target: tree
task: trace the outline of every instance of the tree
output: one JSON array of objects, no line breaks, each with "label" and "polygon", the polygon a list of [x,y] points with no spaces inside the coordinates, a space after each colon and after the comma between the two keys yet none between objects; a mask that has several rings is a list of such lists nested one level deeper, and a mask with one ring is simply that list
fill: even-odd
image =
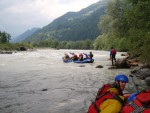
[{"label": "tree", "polygon": [[5,32],[1,32],[0,30],[0,43],[9,43],[9,42],[11,38],[9,37],[11,37],[10,34],[9,34]]},{"label": "tree", "polygon": [[[114,46],[116,49],[119,44],[118,43],[120,40],[120,38],[124,38],[126,35],[126,31],[128,31],[128,25],[126,25],[127,22],[125,14],[125,4],[127,3],[123,1],[125,0],[113,0],[108,3],[108,5],[107,10],[105,15],[102,15],[104,16],[100,18],[99,27],[101,30],[102,34],[99,36],[97,38],[94,43],[95,48],[97,48],[97,47],[101,49],[110,49],[111,46]],[[124,47],[126,48],[125,45]]]},{"label": "tree", "polygon": [[150,50],[149,41],[150,43],[150,30],[149,32],[150,26],[150,1],[148,0],[128,0],[129,4],[130,4],[128,9],[126,9],[127,11],[126,15],[127,17],[127,21],[130,29],[128,31],[128,37],[131,42],[132,42],[130,46],[130,51],[134,53],[135,54],[140,54],[140,59],[144,62],[150,63],[150,55],[148,51]]},{"label": "tree", "polygon": [[148,0],[112,0],[108,5],[107,12],[101,19],[99,23],[99,25],[102,31],[102,35],[98,36],[94,43],[94,48],[104,48],[109,49],[107,48],[113,45],[117,50],[124,51],[129,51],[134,55],[140,55],[140,57],[139,57],[144,63],[146,62],[150,64],[150,53],[149,55],[150,47],[149,45],[150,41],[150,15],[150,1]]}]

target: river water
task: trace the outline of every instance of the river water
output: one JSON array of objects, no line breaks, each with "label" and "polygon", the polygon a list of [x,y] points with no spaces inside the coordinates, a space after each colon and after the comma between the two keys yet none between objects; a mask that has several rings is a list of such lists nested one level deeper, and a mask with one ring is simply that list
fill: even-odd
[{"label": "river water", "polygon": [[[0,113],[86,113],[87,110],[91,102],[94,98],[99,88],[104,84],[108,82],[113,82],[113,77],[117,74],[123,73],[128,75],[130,70],[131,69],[107,69],[111,64],[109,57],[109,51],[92,51],[94,55],[94,63],[85,64],[67,63],[62,62],[62,57],[65,52],[74,52],[78,54],[83,52],[85,53],[89,53],[89,50],[59,50],[43,49],[39,49],[39,50],[27,52],[19,52],[11,54],[0,54]],[[134,86],[131,84],[127,86],[126,91],[129,91]],[[117,58],[121,57],[121,53],[119,51],[116,56]],[[97,65],[101,65],[105,67],[102,68],[96,68]]]}]

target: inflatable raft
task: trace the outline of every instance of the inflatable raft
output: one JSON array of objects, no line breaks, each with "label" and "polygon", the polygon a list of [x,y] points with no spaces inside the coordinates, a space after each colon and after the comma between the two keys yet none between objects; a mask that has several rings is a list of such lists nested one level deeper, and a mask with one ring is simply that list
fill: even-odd
[{"label": "inflatable raft", "polygon": [[80,61],[77,60],[72,62],[76,63],[93,63],[94,61],[94,59],[88,59],[90,58],[86,59],[85,59],[81,61]]},{"label": "inflatable raft", "polygon": [[64,59],[64,57],[62,57],[63,62],[68,63],[72,62],[77,63],[93,63],[94,61],[94,59],[88,59],[90,58],[86,59],[85,59],[81,61],[75,60],[70,59],[72,58],[68,59]]},{"label": "inflatable raft", "polygon": [[64,59],[64,57],[62,57],[63,62],[67,63],[72,62],[72,59],[71,58],[67,59]]}]

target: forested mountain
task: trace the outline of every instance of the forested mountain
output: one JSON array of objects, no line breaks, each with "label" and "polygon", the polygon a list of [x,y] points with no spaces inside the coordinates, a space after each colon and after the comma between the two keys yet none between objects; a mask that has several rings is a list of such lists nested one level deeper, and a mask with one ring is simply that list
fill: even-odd
[{"label": "forested mountain", "polygon": [[25,39],[30,36],[37,31],[41,29],[39,28],[33,28],[31,29],[26,31],[11,41],[16,42],[20,42],[24,40]]},{"label": "forested mountain", "polygon": [[94,42],[94,48],[97,49],[109,50],[111,46],[115,47],[118,51],[128,51],[136,56],[140,56],[140,60],[144,62],[145,63],[149,63],[150,65],[150,52],[149,54],[150,48],[150,1],[148,0],[114,0],[110,2],[109,1],[105,15],[102,16],[100,22],[99,20],[99,25],[101,29],[101,35],[98,36]]},{"label": "forested mountain", "polygon": [[[31,36],[26,39],[25,40],[34,47],[45,47],[67,49],[82,49],[109,50],[112,46],[118,50],[116,51],[127,51],[131,54],[135,56],[139,56],[139,59],[144,63],[150,64],[150,53],[149,55],[150,47],[150,9],[150,0],[103,0],[88,7],[78,12],[69,12],[62,16],[58,18],[48,25],[37,31]],[[0,43],[4,43],[8,43],[10,39],[10,35],[6,33],[1,32]],[[4,44],[1,49],[9,49]]]},{"label": "forested mountain", "polygon": [[111,1],[109,0],[103,0],[89,6],[90,7],[85,8],[78,12],[69,12],[60,17],[56,19],[52,22],[40,30],[24,40],[27,41],[36,41],[36,42],[45,40],[50,39],[56,39],[62,41],[75,41],[87,39],[95,39],[100,33],[100,31],[98,27],[98,23],[100,19],[100,15],[101,17],[105,12],[106,6],[108,1]]}]

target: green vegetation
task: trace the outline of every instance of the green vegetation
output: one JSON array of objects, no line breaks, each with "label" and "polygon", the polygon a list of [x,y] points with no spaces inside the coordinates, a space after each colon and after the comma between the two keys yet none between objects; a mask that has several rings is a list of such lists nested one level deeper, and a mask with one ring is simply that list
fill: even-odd
[{"label": "green vegetation", "polygon": [[47,47],[61,49],[86,49],[84,50],[89,49],[93,49],[93,41],[88,39],[87,40],[79,41],[59,41],[55,39],[51,38],[43,41],[37,42],[31,42],[34,47]]},{"label": "green vegetation", "polygon": [[46,40],[50,38],[54,38],[60,41],[75,41],[84,40],[88,39],[93,40],[100,34],[100,31],[98,27],[99,17],[104,14],[104,10],[105,10],[107,4],[107,0],[103,0],[105,1],[100,1],[96,3],[89,6],[90,7],[85,8],[78,12],[69,12],[56,19],[52,22],[46,26],[36,32],[24,40],[24,41],[29,42],[35,41],[38,42],[42,40]]},{"label": "green vegetation", "polygon": [[[106,13],[102,16],[98,15],[100,16],[100,21],[98,22],[96,13],[98,13],[97,11],[91,16],[83,16],[82,14],[81,18],[72,18],[76,15],[75,14],[69,13],[65,15],[64,16],[64,17],[68,16],[68,18],[64,20],[63,16],[60,18],[51,23],[51,27],[49,25],[44,28],[45,32],[38,32],[38,34],[32,36],[30,40],[27,39],[26,41],[32,41],[23,46],[38,47],[47,47],[60,49],[82,49],[109,50],[111,46],[115,47],[118,51],[127,51],[133,54],[134,55],[138,55],[141,61],[145,62],[150,64],[150,53],[149,55],[150,47],[150,1],[148,0],[110,0],[109,4],[108,2]],[[4,32],[0,32],[0,49],[5,49],[16,48],[22,45],[16,44],[9,44],[10,36],[10,35]],[[98,25],[100,29],[98,30],[102,33],[98,36],[97,35],[98,31],[94,28],[95,33],[90,31],[93,27],[91,25],[93,20],[95,24],[93,25]],[[54,24],[54,22],[58,22],[60,24]],[[67,41],[63,41],[66,37]],[[96,21],[95,22],[94,17],[96,17]],[[98,37],[93,38],[94,35]],[[50,27],[51,29],[47,29]],[[79,34],[76,33],[78,32]]]},{"label": "green vegetation", "polygon": [[10,34],[9,34],[5,32],[1,32],[0,30],[0,43],[9,43],[9,42],[11,38]]},{"label": "green vegetation", "polygon": [[15,50],[20,51],[20,47],[25,47],[29,49],[32,49],[33,48],[31,44],[25,43],[0,43],[0,50],[10,51],[14,51]]},{"label": "green vegetation", "polygon": [[144,62],[150,63],[150,53],[149,55],[150,48],[150,44],[149,46],[150,40],[150,1],[148,0],[111,0],[113,1],[109,2],[107,10],[107,13],[100,18],[99,27],[101,28],[102,34],[99,36],[97,38],[94,43],[94,48],[97,49],[104,49],[109,50],[111,46],[113,46],[119,51],[128,51],[135,55],[140,55],[140,60]]},{"label": "green vegetation", "polygon": [[19,50],[20,47],[33,48],[31,45],[32,44],[26,43],[9,43],[10,39],[11,40],[10,36],[11,38],[10,34],[9,34],[5,32],[1,32],[0,30],[0,50],[10,51],[11,50]]}]

